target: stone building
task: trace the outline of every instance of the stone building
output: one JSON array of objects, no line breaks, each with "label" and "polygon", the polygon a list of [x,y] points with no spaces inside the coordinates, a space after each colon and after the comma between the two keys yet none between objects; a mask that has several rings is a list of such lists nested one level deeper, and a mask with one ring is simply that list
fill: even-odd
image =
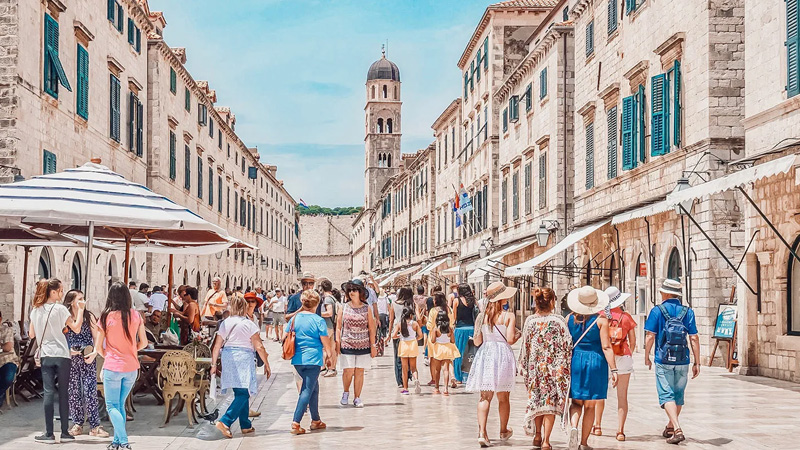
[{"label": "stone building", "polygon": [[[149,10],[147,0],[115,0],[104,2],[45,0],[38,2],[1,2],[0,7],[4,33],[0,69],[0,180],[6,182],[75,167],[97,157],[112,170],[183,205],[242,240],[258,246],[258,252],[231,251],[209,257],[175,257],[175,282],[207,287],[211,276],[220,275],[226,285],[289,285],[295,278],[300,259],[293,245],[298,241],[293,199],[277,178],[275,167],[259,163],[255,149],[248,149],[234,133],[235,118],[228,108],[214,108],[215,95],[206,82],[196,82],[184,67],[186,50],[169,48],[162,38],[166,24],[163,13]],[[86,271],[93,271],[89,308],[99,311],[107,284],[124,278],[126,268],[131,281],[167,284],[167,257],[134,250],[127,268],[121,251],[98,252],[94,261],[85,261],[84,249],[31,248],[27,293],[29,298],[39,277],[58,277],[69,287],[81,288]],[[4,279],[0,302],[5,317],[20,319],[23,249],[3,245],[0,249],[0,279]],[[220,198],[220,183],[227,188],[250,191],[245,200],[245,226],[233,219],[241,209],[226,197]],[[185,148],[189,149],[191,176],[186,182]],[[258,178],[250,180],[245,173],[253,167]],[[223,201],[231,211],[231,216],[219,211]],[[201,104],[205,113],[205,122],[198,120]],[[224,151],[229,143],[237,159]],[[209,136],[212,121],[217,131]],[[218,146],[220,137],[226,145]]]},{"label": "stone building", "polygon": [[331,280],[335,288],[351,278],[350,241],[353,231],[352,226],[355,216],[309,215],[301,215],[299,221],[302,234],[300,253],[304,271],[309,271],[319,277],[324,276]]}]

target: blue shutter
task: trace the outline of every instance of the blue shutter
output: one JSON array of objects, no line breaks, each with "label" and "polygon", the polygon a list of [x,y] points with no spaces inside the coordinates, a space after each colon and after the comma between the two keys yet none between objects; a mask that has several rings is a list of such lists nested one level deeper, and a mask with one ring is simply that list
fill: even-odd
[{"label": "blue shutter", "polygon": [[547,74],[547,67],[544,67],[540,73],[540,99],[544,99],[547,96],[548,92],[547,79],[548,81]]},{"label": "blue shutter", "polygon": [[608,156],[607,161],[607,175],[608,179],[612,179],[616,177],[618,172],[618,158],[617,154],[618,150],[618,115],[617,117],[618,109],[616,105],[607,111],[607,134],[608,138],[607,143],[607,152]]},{"label": "blue shutter", "polygon": [[593,123],[586,124],[585,135],[586,146],[585,167],[586,173],[585,182],[585,186],[587,190],[594,187],[594,136]]},{"label": "blue shutter", "polygon": [[529,83],[524,94],[526,99],[525,105],[526,103],[526,112],[529,112],[532,108],[532,83]]},{"label": "blue shutter", "polygon": [[88,98],[89,82],[88,78],[89,74],[88,69],[88,52],[84,47],[79,44],[77,46],[77,85],[76,104],[77,114],[85,119],[88,119]]},{"label": "blue shutter", "polygon": [[607,14],[608,22],[608,33],[609,35],[616,31],[618,25],[617,12],[617,4],[618,0],[609,0],[608,7],[608,16]]},{"label": "blue shutter", "polygon": [[630,170],[636,167],[637,163],[637,159],[635,150],[635,137],[634,132],[636,121],[636,105],[635,96],[630,96],[623,99],[622,110],[622,170]]},{"label": "blue shutter", "polygon": [[666,152],[665,147],[668,147],[666,124],[666,117],[668,116],[667,105],[667,83],[665,74],[660,74],[652,77],[651,96],[651,155],[654,156],[664,155]]},{"label": "blue shutter", "polygon": [[595,21],[591,21],[586,27],[585,53],[587,57],[593,54],[594,22]]},{"label": "blue shutter", "polygon": [[625,0],[626,14],[627,15],[629,15],[636,10],[636,6],[637,0]]},{"label": "blue shutter", "polygon": [[786,0],[787,39],[785,44],[787,51],[787,82],[786,86],[788,98],[800,94],[800,58],[798,54],[800,50],[800,32],[798,24],[798,11],[800,8],[800,0]]},{"label": "blue shutter", "polygon": [[134,23],[133,19],[129,17],[127,23],[128,38],[128,42],[131,46],[135,44],[135,36]]},{"label": "blue shutter", "polygon": [[198,156],[197,159],[197,181],[198,179],[197,188],[197,195],[198,199],[203,199],[203,176],[202,157]]},{"label": "blue shutter", "polygon": [[110,111],[109,115],[110,119],[110,137],[117,142],[120,142],[120,80],[114,75],[110,73]]},{"label": "blue shutter", "polygon": [[[639,85],[636,96],[636,107],[635,114],[636,118],[634,124],[634,148],[638,147],[639,155],[639,161],[643,163],[646,162],[646,108],[645,89],[643,85]],[[634,151],[635,156],[636,151]]]},{"label": "blue shutter", "polygon": [[488,66],[489,44],[489,37],[487,36],[484,41],[483,46],[483,62],[484,70],[488,70]]},{"label": "blue shutter", "polygon": [[184,157],[185,177],[184,187],[187,191],[191,189],[191,154],[189,146],[185,145]]},{"label": "blue shutter", "polygon": [[681,99],[680,95],[681,87],[681,78],[680,61],[676,60],[672,71],[673,91],[673,106],[672,117],[673,121],[672,128],[673,144],[679,148],[681,141]]},{"label": "blue shutter", "polygon": [[172,131],[170,131],[169,138],[169,175],[170,179],[174,181],[176,178],[176,134]]},{"label": "blue shutter", "polygon": [[114,0],[107,0],[107,19],[113,24],[115,21],[116,5],[116,1]]},{"label": "blue shutter", "polygon": [[43,150],[43,174],[51,174],[56,173],[57,169],[57,164],[56,155],[48,150]]}]

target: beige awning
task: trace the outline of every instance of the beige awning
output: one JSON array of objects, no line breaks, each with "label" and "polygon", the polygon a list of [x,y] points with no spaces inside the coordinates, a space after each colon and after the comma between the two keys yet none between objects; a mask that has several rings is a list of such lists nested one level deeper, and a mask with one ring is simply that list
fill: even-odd
[{"label": "beige awning", "polygon": [[429,264],[422,269],[411,277],[411,280],[421,280],[423,276],[430,275],[434,269],[438,267],[446,262],[448,258],[443,258]]}]

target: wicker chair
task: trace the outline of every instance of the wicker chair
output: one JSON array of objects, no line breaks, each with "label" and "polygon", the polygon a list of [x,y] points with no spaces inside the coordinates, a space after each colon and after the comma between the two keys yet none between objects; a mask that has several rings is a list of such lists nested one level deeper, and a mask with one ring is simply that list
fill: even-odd
[{"label": "wicker chair", "polygon": [[198,373],[193,356],[185,351],[176,350],[165,353],[160,362],[158,380],[158,384],[163,393],[165,413],[162,428],[170,421],[171,411],[170,407],[173,399],[183,400],[186,404],[187,416],[190,429],[196,422],[194,415],[194,408],[197,397],[198,390],[195,384],[195,378]]},{"label": "wicker chair", "polygon": [[[198,401],[202,415],[208,415],[206,400],[210,387],[210,380],[207,376],[211,363],[196,363],[198,373],[195,379],[195,384],[198,394]],[[211,350],[205,343],[194,341],[186,345],[182,350],[188,353],[194,358],[210,358],[212,355]]]}]

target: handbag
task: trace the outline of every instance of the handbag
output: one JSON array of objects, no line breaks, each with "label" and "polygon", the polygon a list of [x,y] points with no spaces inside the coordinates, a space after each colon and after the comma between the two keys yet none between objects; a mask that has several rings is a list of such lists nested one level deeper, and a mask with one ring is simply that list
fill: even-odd
[{"label": "handbag", "polygon": [[292,318],[289,332],[286,334],[282,343],[282,358],[285,360],[291,360],[295,354],[295,323],[296,315]]},{"label": "handbag", "polygon": [[474,343],[473,337],[470,337],[464,352],[462,355],[461,366],[461,371],[465,373],[469,373],[479,347]]},{"label": "handbag", "polygon": [[37,349],[34,355],[34,361],[36,367],[41,367],[41,349],[44,338],[47,328],[49,324],[49,318],[56,304],[53,305],[48,313],[45,324],[44,329],[38,340],[37,345]]}]

